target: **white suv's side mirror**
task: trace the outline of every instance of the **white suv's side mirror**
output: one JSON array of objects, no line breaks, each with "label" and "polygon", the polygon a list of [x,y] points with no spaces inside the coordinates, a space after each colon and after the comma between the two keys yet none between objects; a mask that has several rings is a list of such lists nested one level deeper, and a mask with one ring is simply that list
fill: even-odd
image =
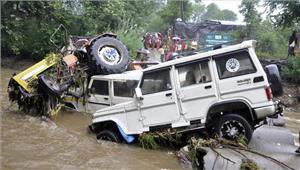
[{"label": "white suv's side mirror", "polygon": [[142,93],[140,88],[135,88],[135,92],[136,96],[139,100],[143,100],[143,98]]}]

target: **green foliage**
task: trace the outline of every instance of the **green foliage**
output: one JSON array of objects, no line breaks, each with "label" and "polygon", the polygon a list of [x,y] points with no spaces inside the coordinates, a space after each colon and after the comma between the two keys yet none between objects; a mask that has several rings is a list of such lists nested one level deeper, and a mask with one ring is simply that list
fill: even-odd
[{"label": "green foliage", "polygon": [[162,32],[167,30],[167,28],[171,26],[176,20],[177,18],[181,18],[183,21],[187,21],[190,17],[192,14],[193,10],[192,3],[188,0],[170,0],[169,2],[168,0],[166,5],[161,4],[157,4],[157,10],[151,16],[147,22],[149,22],[146,27],[146,30],[158,32]]},{"label": "green foliage", "polygon": [[[299,26],[300,18],[300,5],[299,0],[287,1],[282,1],[266,0],[265,2],[264,0],[266,8],[267,7],[269,7],[269,15],[273,21],[274,21],[277,26],[281,26],[285,27],[297,25]],[[280,12],[277,11],[281,10],[280,11]]]},{"label": "green foliage", "polygon": [[202,17],[201,21],[206,20],[226,20],[233,21],[237,20],[237,17],[235,13],[229,10],[222,10],[214,3],[212,3],[206,7],[206,10]]},{"label": "green foliage", "polygon": [[261,19],[260,15],[257,11],[257,7],[259,2],[259,0],[255,0],[251,1],[247,0],[243,0],[240,6],[240,13],[244,15],[245,19],[244,20],[247,24],[247,35],[252,39],[257,39],[258,35],[258,31],[257,33],[258,28],[260,25]]},{"label": "green foliage", "polygon": [[149,32],[161,32],[166,30],[170,25],[169,25],[170,23],[169,22],[165,22],[158,14],[153,14],[149,24],[146,26],[146,30]]},{"label": "green foliage", "polygon": [[145,149],[157,149],[160,147],[166,147],[177,148],[183,146],[182,135],[183,134],[179,134],[173,131],[173,132],[169,129],[167,130],[160,131],[154,132],[144,133],[139,136],[139,142],[141,146]]},{"label": "green foliage", "polygon": [[252,161],[254,160],[248,159],[242,159],[242,162],[240,166],[240,170],[258,170],[260,169],[256,162]]},{"label": "green foliage", "polygon": [[150,134],[143,134],[139,136],[139,142],[144,149],[158,149],[159,147],[159,146],[156,141],[155,139],[156,137],[154,135]]},{"label": "green foliage", "polygon": [[291,81],[296,82],[300,82],[300,54],[298,53],[296,57],[290,58],[288,60],[288,65],[283,68],[283,71],[285,75],[291,79]]},{"label": "green foliage", "polygon": [[257,40],[257,46],[256,50],[258,57],[263,58],[282,59],[286,58],[287,54],[288,44],[288,39],[292,31],[292,28],[287,28],[277,27],[267,18],[266,20],[262,21],[259,14],[256,9],[257,9],[259,1],[258,0],[254,1],[250,1],[244,0],[240,7],[240,11],[244,16],[247,23],[246,31],[246,35],[247,39],[253,39]]},{"label": "green foliage", "polygon": [[53,13],[53,8],[49,2],[45,1],[36,1],[32,2],[22,1],[9,1],[5,2],[1,1],[2,28],[1,31],[2,54],[9,55],[22,55],[26,56],[37,57],[44,56],[47,51],[53,50],[49,41],[49,37],[52,33],[51,29],[53,29],[55,24],[55,19]]},{"label": "green foliage", "polygon": [[135,59],[137,50],[143,47],[142,40],[141,38],[143,34],[143,31],[139,28],[138,28],[136,24],[134,25],[129,22],[130,21],[126,21],[122,23],[121,23],[115,31],[114,31],[117,35],[120,40],[125,44],[128,49],[130,58],[133,59]]},{"label": "green foliage", "polygon": [[193,12],[190,18],[191,21],[197,23],[201,22],[203,18],[204,12],[205,14],[206,9],[205,5],[204,5],[200,3],[197,3],[193,5]]},{"label": "green foliage", "polygon": [[[88,35],[95,36],[107,31],[107,29],[114,30],[123,29],[119,27],[121,26],[124,20],[126,21],[130,19],[136,25],[134,29],[128,31],[132,37],[134,31],[139,30],[137,27],[147,26],[151,15],[155,11],[157,6],[160,2],[154,0],[142,1],[121,0],[119,1],[112,0],[100,1],[85,1],[76,0],[72,1],[1,1],[2,28],[1,29],[2,56],[21,55],[19,56],[34,58],[41,58],[46,54],[52,51],[56,50],[56,48],[49,40],[50,36],[59,25],[62,24],[66,27],[71,35]],[[130,43],[135,43],[131,46],[135,47],[140,46],[131,39]],[[129,40],[129,35],[123,35],[119,36]]]},{"label": "green foliage", "polygon": [[256,27],[258,35],[256,39],[258,41],[256,50],[259,57],[266,58],[274,58],[272,59],[281,58],[285,58],[287,55],[287,42],[288,38],[287,34],[285,37],[284,32],[285,31],[274,27],[270,22],[266,21],[265,21],[263,22],[262,22],[257,26]]}]

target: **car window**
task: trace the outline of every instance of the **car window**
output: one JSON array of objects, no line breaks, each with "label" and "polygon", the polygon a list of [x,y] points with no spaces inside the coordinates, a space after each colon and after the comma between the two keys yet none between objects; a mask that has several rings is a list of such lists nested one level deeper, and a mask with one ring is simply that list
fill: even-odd
[{"label": "car window", "polygon": [[92,89],[92,93],[94,94],[105,95],[109,95],[108,81],[98,80],[94,80],[91,88]]},{"label": "car window", "polygon": [[180,86],[183,87],[191,85],[209,82],[211,81],[211,76],[208,65],[208,61],[202,61],[200,62],[192,63],[184,65],[182,65],[177,68],[178,70]]},{"label": "car window", "polygon": [[137,81],[135,80],[127,80],[127,82],[115,81],[113,82],[114,92],[114,96],[125,97],[133,97],[134,93],[134,88],[135,88],[134,86],[130,87],[132,88],[128,87],[128,81],[132,81],[132,84],[137,84]]},{"label": "car window", "polygon": [[159,92],[164,91],[171,90],[172,88],[171,84],[170,79],[169,69],[165,69],[163,70],[159,70],[147,73],[144,73],[143,78],[141,85],[142,94],[150,94]]},{"label": "car window", "polygon": [[222,56],[220,56],[215,59],[216,61],[218,72],[219,78],[221,79],[233,77],[243,75],[252,73],[256,72],[256,69],[253,64],[247,51],[240,51],[242,52],[233,53]]}]

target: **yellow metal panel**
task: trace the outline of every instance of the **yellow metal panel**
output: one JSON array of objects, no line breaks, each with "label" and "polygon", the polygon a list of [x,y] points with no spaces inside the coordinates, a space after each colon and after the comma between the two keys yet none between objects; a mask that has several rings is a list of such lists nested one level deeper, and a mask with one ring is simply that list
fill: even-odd
[{"label": "yellow metal panel", "polygon": [[29,86],[28,87],[29,82],[30,82],[34,79],[36,79],[39,74],[47,69],[56,63],[55,60],[48,60],[44,59],[32,66],[20,73],[13,77],[13,79],[21,85],[27,92],[31,92],[31,90]]}]

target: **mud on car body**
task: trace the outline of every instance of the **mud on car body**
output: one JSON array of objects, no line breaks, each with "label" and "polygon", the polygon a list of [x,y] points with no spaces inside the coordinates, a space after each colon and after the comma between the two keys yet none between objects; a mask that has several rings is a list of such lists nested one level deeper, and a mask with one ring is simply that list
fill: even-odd
[{"label": "mud on car body", "polygon": [[273,96],[279,96],[283,93],[277,67],[273,65],[265,68],[267,71],[267,75],[257,57],[254,49],[256,41],[252,40],[235,45],[170,61],[142,70],[142,77],[135,91],[135,95],[132,100],[99,110],[94,113],[91,125],[89,126],[90,130],[97,134],[97,138],[109,140],[116,142],[126,141],[128,143],[132,142],[135,137],[145,132],[149,132],[164,129],[169,129],[184,133],[196,132],[200,130],[205,130],[211,134],[216,134],[222,137],[230,139],[234,139],[241,135],[245,136],[248,141],[250,141],[254,130],[266,117],[280,113],[282,109],[278,102],[273,102]]}]

